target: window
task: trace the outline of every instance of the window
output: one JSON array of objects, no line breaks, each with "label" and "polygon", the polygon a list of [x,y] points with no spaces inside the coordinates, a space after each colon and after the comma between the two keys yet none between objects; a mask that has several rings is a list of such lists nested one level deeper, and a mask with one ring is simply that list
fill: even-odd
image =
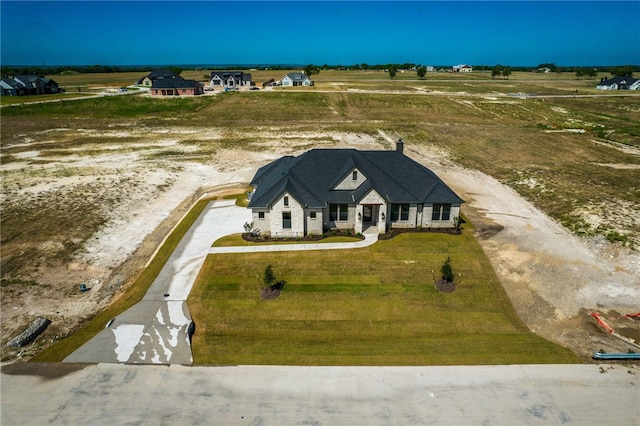
[{"label": "window", "polygon": [[434,204],[433,207],[432,217],[432,221],[446,221],[450,220],[450,216],[451,204]]},{"label": "window", "polygon": [[264,219],[265,217],[265,212],[258,212],[258,219]]},{"label": "window", "polygon": [[282,213],[283,229],[291,229],[292,225],[291,220],[291,212],[284,212]]},{"label": "window", "polygon": [[409,204],[391,204],[391,222],[400,221],[409,221]]},{"label": "window", "polygon": [[352,179],[353,181],[357,181],[358,179],[358,173],[357,171],[353,171],[352,174]]},{"label": "window", "polygon": [[331,204],[329,213],[331,221],[348,221],[348,204]]},{"label": "window", "polygon": [[309,215],[310,219],[316,219],[316,212],[314,211],[310,212]]},{"label": "window", "polygon": [[289,198],[290,197],[286,196],[284,198],[284,206],[287,207],[289,206]]}]

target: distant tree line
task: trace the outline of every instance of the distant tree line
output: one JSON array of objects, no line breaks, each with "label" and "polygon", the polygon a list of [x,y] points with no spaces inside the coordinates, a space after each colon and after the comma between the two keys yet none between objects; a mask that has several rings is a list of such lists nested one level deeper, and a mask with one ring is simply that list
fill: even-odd
[{"label": "distant tree line", "polygon": [[[335,65],[324,64],[320,66],[311,64],[305,66],[288,64],[270,65],[232,65],[190,66],[186,65],[178,66],[151,66],[147,65],[133,66],[108,66],[102,65],[80,66],[0,66],[0,72],[1,76],[14,75],[63,75],[69,73],[107,73],[136,72],[147,73],[154,69],[161,68],[168,68],[178,74],[185,70],[217,69],[222,70],[251,69],[249,68],[277,70],[302,69],[310,75],[317,74],[322,70],[366,70],[390,72],[396,74],[392,70],[415,70],[420,78],[424,78],[426,68],[425,64],[407,63],[398,63],[376,64],[359,63],[352,65],[333,64]],[[603,72],[616,76],[631,76],[635,73],[640,73],[640,65],[604,66],[559,66],[553,63],[543,63],[536,67],[491,65],[482,64],[478,65],[472,65],[475,71],[491,72],[493,77],[499,77],[507,78],[512,71],[565,73],[575,73],[578,78],[584,76],[591,77]],[[445,69],[451,69],[452,65],[433,65],[436,70]]]}]

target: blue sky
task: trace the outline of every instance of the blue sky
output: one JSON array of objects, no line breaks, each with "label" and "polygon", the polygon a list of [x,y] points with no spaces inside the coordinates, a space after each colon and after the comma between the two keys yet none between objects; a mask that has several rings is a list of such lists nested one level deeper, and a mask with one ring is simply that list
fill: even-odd
[{"label": "blue sky", "polygon": [[535,66],[541,63],[554,63],[558,65],[611,65],[640,64],[640,1],[442,1],[375,2],[311,1],[229,1],[122,1],[0,1],[1,25],[1,65],[97,65],[260,64],[357,64],[414,63],[426,65],[484,64],[489,65]]}]

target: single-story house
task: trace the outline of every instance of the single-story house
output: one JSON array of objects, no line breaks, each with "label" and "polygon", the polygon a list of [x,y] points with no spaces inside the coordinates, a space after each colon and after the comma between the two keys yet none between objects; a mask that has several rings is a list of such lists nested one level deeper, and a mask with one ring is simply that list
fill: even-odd
[{"label": "single-story house", "polygon": [[192,96],[204,94],[204,88],[203,84],[194,80],[186,80],[179,76],[176,78],[163,78],[154,80],[150,90],[151,96]]},{"label": "single-story house", "polygon": [[473,68],[471,66],[462,64],[461,65],[457,65],[452,67],[454,72],[472,72],[473,70]]},{"label": "single-story house", "polygon": [[597,89],[602,90],[640,90],[640,80],[632,77],[626,76],[624,77],[616,77],[609,79],[603,77],[596,87]]},{"label": "single-story house", "polygon": [[161,79],[183,78],[179,76],[179,75],[168,69],[156,69],[151,72],[145,76],[140,78],[135,84],[140,85],[147,87],[151,87],[154,81]]},{"label": "single-story house", "polygon": [[357,233],[384,233],[391,228],[453,228],[463,200],[430,170],[403,154],[403,142],[399,139],[394,150],[364,151],[352,149],[313,149],[296,157],[285,156],[258,169],[251,182],[253,189],[248,207],[252,212],[253,226],[263,234],[275,237],[295,237],[313,234],[319,235],[329,229],[349,229]]},{"label": "single-story house", "polygon": [[286,87],[303,86],[313,86],[313,81],[307,76],[301,72],[290,72],[279,81],[279,85]]},{"label": "single-story house", "polygon": [[252,85],[252,77],[250,73],[246,73],[241,71],[211,71],[210,84],[213,86],[221,86],[225,88],[233,88]]},{"label": "single-story house", "polygon": [[38,95],[41,94],[51,94],[63,92],[64,90],[59,88],[58,83],[51,79],[42,76],[34,75],[18,75],[11,77],[7,77],[0,79],[0,94],[7,96]]}]

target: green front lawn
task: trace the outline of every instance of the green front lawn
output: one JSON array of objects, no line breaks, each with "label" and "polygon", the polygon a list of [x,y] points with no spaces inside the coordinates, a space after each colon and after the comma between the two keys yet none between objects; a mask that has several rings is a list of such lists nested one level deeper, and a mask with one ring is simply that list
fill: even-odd
[{"label": "green front lawn", "polygon": [[[572,352],[530,333],[516,315],[491,266],[471,232],[467,230],[460,236],[436,233],[404,234],[364,249],[321,251],[209,255],[188,300],[189,308],[196,324],[193,346],[194,363],[222,365],[251,364],[302,365],[440,365],[463,364],[568,363],[580,362]],[[272,264],[275,274],[288,282],[278,299],[261,300],[259,278],[268,264]],[[446,256],[451,256],[454,273],[459,278],[456,291],[448,294],[440,293],[433,285],[433,273],[437,274]]]}]

